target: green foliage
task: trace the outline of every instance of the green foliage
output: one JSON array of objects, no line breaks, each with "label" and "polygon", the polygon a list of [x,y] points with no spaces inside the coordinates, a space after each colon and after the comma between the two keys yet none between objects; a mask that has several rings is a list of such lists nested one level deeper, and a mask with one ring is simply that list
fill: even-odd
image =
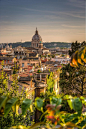
[{"label": "green foliage", "polygon": [[16,115],[14,114],[16,113],[11,110],[7,116],[6,117],[2,116],[2,118],[0,115],[0,125],[1,129],[8,129],[10,127],[15,126],[16,129],[16,126],[23,125],[20,127],[24,126],[27,127],[25,126],[29,126],[29,124],[32,124],[30,120],[30,114],[31,116],[30,112],[27,111],[26,113],[26,117],[22,116],[22,114]]},{"label": "green foliage", "polygon": [[[72,109],[76,111],[74,113],[72,112],[73,113],[68,113],[68,110],[65,111],[67,112],[63,112],[62,109],[59,113],[55,110],[54,114],[52,115],[57,116],[60,118],[60,122],[61,126],[65,127],[63,126],[66,125],[64,126],[77,127],[81,127],[82,124],[82,127],[86,126],[85,119],[86,121],[86,114],[85,116],[82,112],[82,100],[80,98],[69,96],[71,95],[65,95],[67,96],[63,96],[62,99],[64,101],[68,102],[68,105],[70,108],[71,111],[71,106],[72,104]],[[53,106],[55,104],[55,101],[56,101],[57,104],[57,102],[56,99],[53,100],[55,100],[54,102],[53,104],[51,100],[50,104],[51,102]],[[64,104],[62,102],[60,104]],[[63,107],[64,105],[61,106]],[[52,110],[53,112],[53,109]]]},{"label": "green foliage", "polygon": [[81,47],[84,46],[86,46],[86,42],[84,40],[82,43],[78,43],[77,40],[75,43],[74,41],[71,45],[71,50],[69,50],[69,54],[70,56]]},{"label": "green foliage", "polygon": [[[2,69],[0,79],[0,123],[2,123],[0,127],[4,129],[6,127],[4,126],[9,127],[10,127],[10,126],[19,124],[19,123],[27,125],[30,124],[29,122],[30,120],[30,116],[29,114],[29,119],[27,115],[25,115],[24,119],[23,117],[20,113],[19,115],[18,109],[19,111],[19,107],[21,107],[21,104],[26,97],[26,93],[27,94],[22,87],[21,91],[19,91],[18,81],[17,78],[17,74],[13,74],[12,77],[12,83],[10,83],[10,89],[8,86],[9,79],[8,78],[4,71],[3,67],[4,63],[3,61],[2,64]],[[26,114],[27,109],[28,111],[27,105],[30,106],[31,103],[28,103],[23,109],[22,107],[22,113],[25,114]],[[23,121],[24,122],[19,122],[19,119],[22,119]],[[30,114],[31,114],[30,110],[29,113]],[[27,116],[27,120],[25,120],[26,118]],[[22,106],[24,104],[23,102]],[[28,123],[28,124],[26,124],[24,123]],[[27,100],[30,101],[32,100]],[[10,124],[9,122],[10,120]],[[15,70],[16,72],[16,69]]]},{"label": "green foliage", "polygon": [[62,99],[61,98],[51,97],[50,100],[51,104],[56,104],[57,106],[61,104],[62,103]]},{"label": "green foliage", "polygon": [[41,71],[39,70],[37,70],[37,73],[41,73]]},{"label": "green foliage", "polygon": [[54,85],[55,83],[54,79],[54,75],[52,71],[50,74],[50,75],[47,76],[47,83],[48,87],[47,85],[47,91],[51,93],[53,92]]},{"label": "green foliage", "polygon": [[43,111],[43,99],[42,99],[38,97],[35,99],[35,106],[39,111]]},{"label": "green foliage", "polygon": [[53,58],[56,56],[53,54],[52,57]]},{"label": "green foliage", "polygon": [[23,101],[21,106],[22,110],[22,115],[25,115],[28,108],[29,109],[30,109],[31,101],[30,99],[26,99],[24,100]]},{"label": "green foliage", "polygon": [[2,61],[2,69],[0,79],[0,95],[7,95],[15,97],[21,98],[21,100],[26,97],[26,93],[24,92],[23,87],[20,93],[19,91],[18,80],[17,79],[18,75],[17,74],[13,74],[12,77],[12,79],[11,88],[8,88],[8,81],[9,81],[7,76],[4,71],[3,67],[4,63],[4,61]]},{"label": "green foliage", "polygon": [[[35,106],[35,108],[42,112],[42,117],[44,117],[45,123],[41,123],[35,125],[29,128],[38,128],[43,124],[48,128],[50,127],[54,128],[53,127],[58,124],[62,126],[61,127],[65,128],[69,126],[73,128],[75,127],[82,128],[86,127],[86,111],[84,114],[82,111],[83,104],[86,105],[86,97],[85,99],[82,95],[79,99],[79,97],[74,97],[69,95],[63,96],[65,95],[58,95],[57,97],[53,90],[54,84],[54,74],[51,72],[49,76],[47,78],[47,82],[48,88],[47,86],[47,91],[44,96],[44,98],[40,98],[38,96],[32,104],[30,99],[26,99],[26,94],[22,89],[22,92],[21,93],[17,92],[19,87],[18,88],[18,83],[16,74],[13,75],[12,89],[9,90],[7,86],[8,80],[8,79],[4,72],[2,67],[2,71],[0,79],[0,89],[1,87],[0,95],[0,104],[1,102],[0,109],[0,121],[1,125],[0,126],[1,128],[13,126],[17,125],[18,128],[19,126],[19,124],[28,126],[30,118],[30,112],[28,113],[28,109],[30,110],[31,106]],[[85,67],[81,67],[80,69],[74,69],[76,68],[72,69],[76,71],[72,72],[71,66],[67,66],[68,68],[68,69],[64,67],[63,68],[63,74],[61,74],[61,76],[64,80],[61,83],[65,82],[65,79],[67,83],[66,83],[65,87],[62,85],[64,89],[69,90],[68,92],[70,93],[72,92],[71,87],[72,87],[74,91],[74,85],[80,80],[80,82],[78,84],[81,82],[85,82],[85,78],[82,78],[85,76]],[[17,114],[19,107],[22,109],[22,113],[21,114]],[[64,108],[65,106],[65,110],[64,112]],[[71,84],[72,82],[72,85],[68,85]],[[82,79],[84,80],[82,81],[81,81]],[[83,89],[84,91],[84,86]],[[71,68],[71,72],[70,70]]]},{"label": "green foliage", "polygon": [[9,99],[6,103],[4,111],[4,116],[6,117],[14,104],[18,101],[18,98],[14,97],[14,98]]},{"label": "green foliage", "polygon": [[75,98],[73,102],[72,100],[73,109],[77,112],[78,112],[79,115],[81,115],[82,107],[82,103],[80,99],[79,98]]},{"label": "green foliage", "polygon": [[82,95],[86,95],[86,90],[85,92],[86,86],[86,76],[85,78],[86,71],[86,67],[84,66],[80,66],[76,68],[75,67],[71,67],[70,64],[65,65],[67,66],[62,67],[62,72],[60,74],[60,78],[59,85],[63,93],[68,94],[75,95],[79,95],[77,96]]},{"label": "green foliage", "polygon": [[[86,114],[83,114],[82,111],[82,101],[86,99],[83,97],[77,98],[79,97],[75,97],[68,95],[64,96],[60,95],[57,97],[53,97],[53,95],[50,99],[50,104],[48,104],[47,109],[45,112],[42,111],[44,111],[43,108],[45,101],[45,99],[42,99],[38,97],[35,100],[35,106],[38,110],[43,112],[42,117],[44,113],[44,117],[45,115],[45,124],[46,128],[48,123],[48,127],[52,125],[52,127],[59,123],[62,127],[66,126],[75,127],[84,128],[86,125]],[[22,114],[23,115],[25,115],[26,109],[27,111],[29,107],[30,109],[31,101],[30,99],[25,99],[22,103],[21,105],[24,105],[20,107],[23,107]],[[63,101],[66,101],[67,102],[69,107],[70,107],[70,111],[72,108],[75,112],[69,113],[68,114],[67,109],[65,113],[64,110],[59,111],[60,107],[60,104],[63,108],[64,104],[63,106]],[[24,118],[22,117],[18,118],[19,115],[14,117],[16,118],[14,119],[16,124],[18,125],[17,121],[18,122],[21,123],[22,120],[23,123]],[[12,125],[14,125],[13,119],[11,119],[10,115],[15,116],[11,113],[9,116],[10,122],[12,122]],[[16,97],[12,97],[11,99],[10,97],[10,100],[14,100],[13,102],[15,102],[15,98]],[[10,104],[8,105],[12,107],[12,103],[8,103]],[[8,111],[7,111],[9,114],[10,111],[12,108]],[[6,109],[7,108],[7,104],[5,104]],[[3,117],[4,120],[7,118]],[[8,100],[6,103],[7,103],[10,101]],[[34,129],[35,127],[37,125],[34,125]],[[6,116],[8,119],[8,115]],[[4,101],[4,100],[5,99],[1,100]],[[48,122],[51,121],[50,123]],[[56,124],[53,123],[55,122]],[[2,96],[1,98],[3,98]],[[24,111],[25,109],[25,113]],[[21,120],[19,120],[20,118]],[[1,119],[0,121],[2,121]],[[54,120],[56,121],[53,121]]]},{"label": "green foliage", "polygon": [[60,56],[64,57],[66,55],[63,54]]},{"label": "green foliage", "polygon": [[4,106],[6,102],[8,97],[6,96],[0,96],[0,111],[2,106],[4,109]]},{"label": "green foliage", "polygon": [[86,98],[85,98],[82,96],[80,96],[81,101],[82,99],[82,105],[83,103],[86,107]]},{"label": "green foliage", "polygon": [[80,65],[84,66],[86,63],[86,46],[84,46],[79,49],[72,55],[70,65],[73,67],[79,67]]},{"label": "green foliage", "polygon": [[[70,47],[71,43],[61,42],[46,42],[48,43],[43,43],[43,44],[46,48],[50,48],[61,47],[59,48],[65,47],[63,48],[68,47],[66,48]],[[9,47],[11,44],[13,48],[20,46],[25,47],[30,47],[31,46],[31,42],[27,42],[27,41],[23,43],[19,42],[13,43],[9,43]],[[53,45],[56,44],[56,46]]]},{"label": "green foliage", "polygon": [[62,92],[64,92],[66,94],[71,94],[79,96],[80,95],[84,95],[85,97],[86,93],[86,65],[85,67],[86,59],[86,46],[85,48],[86,42],[80,43],[82,44],[75,42],[77,43],[72,43],[72,46],[71,44],[72,51],[70,52],[74,53],[72,57],[71,58],[71,63],[62,68],[62,73],[60,75],[60,81],[59,83],[62,90]]},{"label": "green foliage", "polygon": [[[2,105],[1,107],[0,114],[0,122],[2,122],[1,127],[5,126],[9,127],[15,125],[19,125],[19,124],[23,125],[27,125],[30,124],[30,118],[31,114],[30,110],[28,114],[28,109],[30,109],[31,104],[31,100],[29,99],[24,99],[24,101],[20,103],[17,102],[19,101],[18,98],[8,96],[7,98],[8,98],[7,100],[4,96],[0,96],[0,100]],[[16,114],[16,110],[14,109],[17,105],[18,109],[17,109],[18,111],[19,107],[22,109],[22,113],[20,114]],[[5,119],[6,122],[4,122]],[[7,125],[8,122],[9,125]],[[9,123],[10,120],[10,125]],[[23,116],[24,115],[26,116]]]},{"label": "green foliage", "polygon": [[78,50],[79,47],[80,49],[80,42],[79,44],[76,40],[76,42],[73,42],[71,45],[71,50],[69,50],[69,54],[70,56],[77,50]]},{"label": "green foliage", "polygon": [[81,121],[78,125],[80,128],[86,127],[86,117],[85,119]]}]

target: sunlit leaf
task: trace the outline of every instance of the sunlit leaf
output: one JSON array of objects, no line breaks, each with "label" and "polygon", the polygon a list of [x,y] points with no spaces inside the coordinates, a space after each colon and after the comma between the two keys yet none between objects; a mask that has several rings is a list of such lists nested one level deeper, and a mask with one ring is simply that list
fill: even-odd
[{"label": "sunlit leaf", "polygon": [[71,109],[73,109],[73,104],[72,104],[74,100],[72,97],[71,99],[67,100],[68,104]]},{"label": "sunlit leaf", "polygon": [[73,109],[77,112],[78,112],[79,116],[81,114],[82,110],[82,103],[80,99],[79,98],[75,98],[72,104],[73,105]]},{"label": "sunlit leaf", "polygon": [[37,123],[36,123],[29,127],[28,129],[37,129],[41,127],[39,126],[46,124],[43,122],[39,122]]},{"label": "sunlit leaf", "polygon": [[8,114],[13,105],[18,101],[18,98],[14,98],[16,97],[12,98],[9,100],[7,102],[5,106],[4,113],[5,118]]},{"label": "sunlit leaf", "polygon": [[83,47],[82,47],[72,55],[70,65],[73,67],[77,66],[78,68],[78,62],[80,65],[84,65],[85,62],[86,64],[86,46],[85,46]]},{"label": "sunlit leaf", "polygon": [[20,125],[18,126],[13,126],[8,129],[27,129],[27,127]]},{"label": "sunlit leaf", "polygon": [[26,115],[25,114],[28,108],[29,109],[30,108],[31,100],[29,99],[25,99],[22,103],[21,107],[22,109],[22,115]]},{"label": "sunlit leaf", "polygon": [[43,99],[39,98],[38,96],[35,100],[35,106],[38,110],[43,111]]},{"label": "sunlit leaf", "polygon": [[57,106],[60,105],[61,105],[62,101],[62,99],[60,98],[51,97],[50,100],[51,105],[52,104],[56,104]]},{"label": "sunlit leaf", "polygon": [[79,127],[83,127],[86,126],[86,118],[78,124]]},{"label": "sunlit leaf", "polygon": [[65,125],[68,126],[70,127],[68,128],[73,127],[78,127],[74,124],[75,123],[69,122]]},{"label": "sunlit leaf", "polygon": [[76,118],[72,121],[71,122],[75,124],[77,123],[79,119],[77,118]]},{"label": "sunlit leaf", "polygon": [[66,118],[64,118],[65,123],[69,122],[73,120],[77,117],[77,114],[66,114]]},{"label": "sunlit leaf", "polygon": [[2,106],[3,107],[6,103],[6,101],[8,97],[6,96],[1,96],[0,99],[0,110]]},{"label": "sunlit leaf", "polygon": [[18,115],[19,113],[18,112],[19,108],[19,104],[16,104],[12,106],[13,111]]}]

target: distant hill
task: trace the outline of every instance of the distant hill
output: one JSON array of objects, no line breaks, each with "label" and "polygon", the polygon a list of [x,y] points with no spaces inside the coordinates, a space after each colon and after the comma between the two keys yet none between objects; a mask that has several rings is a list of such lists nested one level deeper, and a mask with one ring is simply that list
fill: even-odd
[{"label": "distant hill", "polygon": [[[44,46],[47,48],[54,48],[58,47],[63,48],[67,48],[71,47],[71,43],[59,42],[45,42],[47,43],[43,43],[43,47]],[[18,46],[27,47],[31,47],[31,42],[27,42],[21,43],[22,42],[18,42],[16,43],[9,43],[7,44],[12,45],[13,49],[14,48]]]},{"label": "distant hill", "polygon": [[71,43],[58,42],[51,42],[49,43],[43,43],[46,48],[57,48],[55,47],[66,48],[64,47],[68,48],[71,47]]}]

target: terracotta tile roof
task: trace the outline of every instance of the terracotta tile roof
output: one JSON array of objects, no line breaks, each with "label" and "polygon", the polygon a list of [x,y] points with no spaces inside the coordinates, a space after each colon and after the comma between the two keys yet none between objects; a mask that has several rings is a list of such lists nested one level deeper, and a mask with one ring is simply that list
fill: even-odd
[{"label": "terracotta tile roof", "polygon": [[26,49],[31,50],[36,50],[36,48],[30,47],[26,47]]},{"label": "terracotta tile roof", "polygon": [[0,60],[13,60],[14,57],[0,57]]},{"label": "terracotta tile roof", "polygon": [[31,77],[29,76],[24,74],[23,76],[20,76],[19,81],[31,81]]},{"label": "terracotta tile roof", "polygon": [[60,65],[56,67],[61,68],[63,67]]},{"label": "terracotta tile roof", "polygon": [[43,50],[50,50],[47,48],[43,48]]}]

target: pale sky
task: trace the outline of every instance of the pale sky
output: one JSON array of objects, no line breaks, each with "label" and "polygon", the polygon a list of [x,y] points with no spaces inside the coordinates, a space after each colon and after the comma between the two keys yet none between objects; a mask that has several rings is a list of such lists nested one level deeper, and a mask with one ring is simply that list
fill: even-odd
[{"label": "pale sky", "polygon": [[43,42],[53,42],[51,41],[58,42],[72,42],[77,40],[77,41],[81,42],[85,40],[85,13],[86,15],[85,10],[86,3],[85,5],[85,0],[0,0],[0,43],[19,42],[22,40],[23,42],[26,41],[31,41],[32,39],[32,37],[35,33],[36,27],[37,27],[39,34],[42,38]]}]

